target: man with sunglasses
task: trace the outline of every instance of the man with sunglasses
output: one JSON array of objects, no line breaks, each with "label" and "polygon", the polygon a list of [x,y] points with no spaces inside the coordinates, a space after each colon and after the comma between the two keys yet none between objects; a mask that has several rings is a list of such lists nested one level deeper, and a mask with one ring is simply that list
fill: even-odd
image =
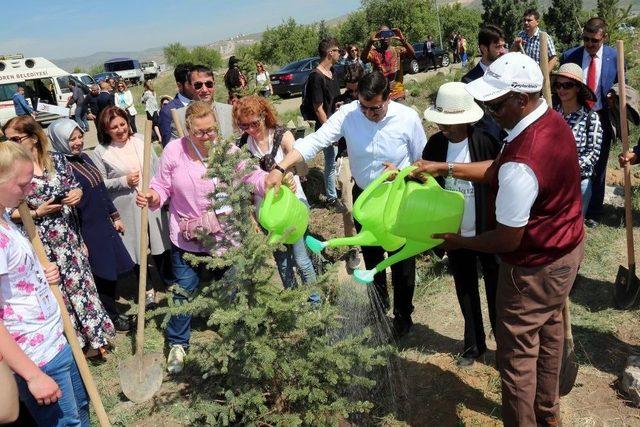
[{"label": "man with sunglasses", "polygon": [[[318,152],[343,137],[345,138],[351,170],[355,183],[352,194],[355,201],[361,192],[387,168],[404,168],[420,158],[427,139],[419,116],[413,109],[390,100],[390,85],[388,80],[382,73],[375,71],[361,78],[358,84],[358,101],[343,105],[330,117],[320,129],[295,143],[294,148],[270,173],[266,179],[266,187],[279,187],[285,171],[296,163],[313,159]],[[410,258],[392,266],[394,329],[397,337],[407,334],[412,326],[411,314],[413,310],[412,300],[415,282],[415,258]],[[379,247],[361,247],[367,270],[372,268],[384,258],[384,250]],[[386,282],[386,272],[380,272],[374,276],[375,288],[385,308],[389,308],[389,300]]]},{"label": "man with sunglasses", "polygon": [[584,233],[581,210],[580,174],[574,136],[564,119],[540,98],[544,78],[538,66],[530,57],[520,53],[508,53],[491,64],[483,77],[468,84],[466,89],[475,99],[484,103],[486,108],[508,135],[502,151],[495,161],[471,163],[417,162],[416,176],[423,172],[490,184],[496,196],[495,209],[496,228],[472,237],[463,237],[454,233],[433,236],[444,239],[446,249],[464,249],[498,254],[500,261],[496,305],[496,362],[501,375],[502,391],[502,418],[505,426],[561,425],[559,406],[559,375],[563,350],[564,335],[562,311],[584,253],[583,241]]},{"label": "man with sunglasses", "polygon": [[[232,109],[231,105],[214,101],[215,89],[215,81],[212,70],[208,67],[204,65],[193,65],[189,70],[184,87],[186,94],[194,101],[202,101],[211,103],[218,126],[220,136],[225,139],[235,137],[235,132],[233,124]],[[186,106],[176,109],[182,128],[185,129],[185,118]],[[174,139],[178,137],[176,132],[172,139]]]},{"label": "man with sunglasses", "polygon": [[585,224],[589,227],[596,227],[600,221],[603,211],[606,171],[611,144],[614,133],[609,112],[609,105],[606,101],[606,95],[617,81],[617,54],[615,49],[603,43],[607,40],[607,26],[604,20],[596,17],[588,20],[583,27],[583,46],[574,47],[564,52],[561,58],[561,64],[568,63],[574,63],[582,67],[584,83],[596,94],[597,101],[592,105],[592,110],[598,112],[603,130],[603,135],[599,159],[595,166],[592,178],[592,196],[587,210]]}]

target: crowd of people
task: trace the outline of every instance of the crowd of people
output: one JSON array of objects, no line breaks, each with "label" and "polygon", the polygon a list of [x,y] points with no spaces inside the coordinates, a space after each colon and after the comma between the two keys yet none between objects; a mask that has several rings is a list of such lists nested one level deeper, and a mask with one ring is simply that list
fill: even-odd
[{"label": "crowd of people", "polygon": [[[299,140],[279,122],[269,96],[273,91],[265,65],[256,64],[256,94],[247,94],[247,81],[233,56],[224,79],[230,102],[214,102],[215,76],[205,65],[180,64],[173,70],[178,93],[157,101],[152,82],[146,82],[142,101],[156,137],[163,145],[161,156],[152,151],[150,188],[142,192],[143,140],[136,132],[134,100],[125,83],[104,81],[81,101],[73,92],[69,102],[83,108],[98,130],[99,144],[93,151],[84,152],[84,134],[88,127],[82,114],[56,120],[45,131],[17,98],[24,113],[8,121],[1,130],[11,143],[0,144],[0,234],[0,353],[17,378],[20,398],[39,425],[88,425],[88,401],[61,327],[60,312],[46,283],[58,282],[75,331],[88,357],[107,359],[115,332],[130,329],[130,320],[116,304],[124,274],[138,274],[141,251],[149,251],[170,296],[177,303],[190,297],[203,282],[223,278],[228,269],[207,270],[187,262],[188,255],[208,253],[216,257],[238,243],[225,221],[229,208],[209,209],[220,179],[206,175],[211,145],[225,138],[236,138],[235,150],[246,150],[259,162],[241,180],[251,189],[256,211],[267,189],[285,184],[306,204],[306,200],[299,176],[304,164],[324,151],[326,207],[343,215],[345,237],[353,234],[362,227],[351,215],[353,202],[383,171],[416,165],[415,180],[428,172],[445,188],[463,193],[465,205],[460,233],[435,236],[443,240],[463,319],[464,339],[457,364],[467,368],[483,357],[487,349],[479,286],[480,272],[484,280],[490,325],[497,344],[496,360],[502,383],[502,417],[505,425],[560,425],[558,380],[564,337],[562,311],[584,255],[584,225],[596,226],[602,213],[605,170],[613,134],[607,96],[616,79],[616,52],[606,44],[607,26],[601,18],[591,18],[583,27],[583,44],[557,56],[549,36],[549,59],[562,65],[550,75],[555,100],[551,106],[541,98],[544,77],[538,63],[540,33],[537,10],[525,11],[522,30],[507,53],[506,36],[498,26],[487,24],[478,32],[479,62],[459,81],[440,86],[434,105],[424,112],[424,119],[437,125],[440,131],[427,138],[419,113],[405,105],[401,62],[415,53],[400,29],[383,26],[371,35],[361,52],[356,44],[348,44],[343,54],[336,38],[323,39],[318,46],[320,61],[309,77],[302,103],[308,105],[316,123],[314,132]],[[397,339],[411,332],[417,260],[410,258],[391,266],[392,302],[389,296],[386,271],[374,275],[374,287],[385,310],[392,308],[394,333]],[[315,281],[317,273],[302,239],[273,254],[283,288],[290,288]],[[172,373],[181,372],[190,345],[191,319],[190,315],[172,315],[165,330],[169,349],[166,368]],[[52,264],[43,269],[20,229],[21,217],[15,208],[25,202]],[[370,270],[386,256],[380,247],[350,248],[347,264],[351,270],[362,263]],[[458,33],[450,39],[461,62],[466,62],[466,40]],[[342,94],[332,66],[345,59],[345,90]],[[156,305],[155,283],[148,279],[146,304]],[[638,163],[640,149],[620,155],[620,162]],[[204,247],[197,236],[203,232],[213,238],[214,248]],[[149,206],[148,224],[141,225],[141,209]],[[149,247],[140,247],[139,235],[149,233]]]}]

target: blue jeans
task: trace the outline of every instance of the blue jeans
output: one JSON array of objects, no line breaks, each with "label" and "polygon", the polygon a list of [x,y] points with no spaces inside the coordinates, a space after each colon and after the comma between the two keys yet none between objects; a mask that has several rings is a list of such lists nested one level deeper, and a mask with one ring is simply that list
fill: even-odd
[{"label": "blue jeans", "polygon": [[295,243],[286,245],[287,251],[275,251],[274,256],[279,274],[285,288],[289,289],[297,286],[297,281],[294,272],[294,261],[297,266],[303,282],[306,284],[316,282],[316,274],[313,265],[305,247],[304,238],[302,238]]},{"label": "blue jeans", "polygon": [[86,112],[84,112],[82,108],[76,107],[74,118],[77,123],[84,132],[88,131],[89,127],[87,119],[87,115]]},{"label": "blue jeans", "polygon": [[[200,281],[215,280],[219,280],[227,269],[218,269],[211,271],[201,264],[195,267],[185,260],[183,256],[189,252],[172,245],[171,250],[171,260],[173,273],[175,277],[175,284],[176,290],[173,291],[173,301],[175,305],[179,305],[185,302],[199,287]],[[191,330],[190,327],[192,315],[188,314],[172,315],[167,326],[167,338],[170,346],[176,344],[182,345],[185,349],[189,347],[189,343]]]},{"label": "blue jeans", "polygon": [[584,217],[588,209],[591,198],[592,192],[592,183],[591,178],[582,179],[580,185],[581,185],[582,203],[582,213]]},{"label": "blue jeans", "polygon": [[336,154],[334,145],[331,145],[323,149],[324,159],[324,176],[325,180],[326,196],[330,199],[337,199],[336,182],[336,175],[335,158]]},{"label": "blue jeans", "polygon": [[70,346],[66,345],[51,361],[40,369],[58,384],[63,396],[54,404],[40,406],[29,390],[25,380],[16,375],[19,391],[20,400],[24,402],[38,426],[50,427],[83,426],[90,426],[89,411],[89,400],[77,366],[74,360]]}]

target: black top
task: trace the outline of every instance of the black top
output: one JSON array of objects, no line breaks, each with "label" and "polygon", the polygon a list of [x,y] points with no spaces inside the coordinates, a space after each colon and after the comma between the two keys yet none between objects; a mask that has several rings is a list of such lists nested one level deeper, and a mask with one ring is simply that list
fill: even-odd
[{"label": "black top", "polygon": [[[340,90],[336,75],[333,72],[333,78],[329,78],[316,69],[311,72],[308,79],[307,88],[309,99],[314,106],[321,103],[328,118],[334,111],[334,99],[340,94]],[[316,119],[316,130],[322,125]]]},{"label": "black top", "polygon": [[[342,94],[338,95],[334,100],[334,111],[338,109],[335,107],[338,103],[342,103],[343,106],[357,100],[357,98],[353,97],[351,92],[348,90]],[[343,137],[338,141],[336,159],[340,157],[344,157],[348,156],[347,150],[346,139]]]},{"label": "black top", "polygon": [[[492,136],[474,125],[470,125],[468,129],[468,140],[471,162],[476,162],[490,160],[494,160],[498,155],[501,149],[501,144]],[[473,183],[474,188],[476,211],[476,232],[479,234],[492,228],[495,226],[494,213],[494,199],[490,193],[490,188],[489,184],[481,184]],[[423,151],[422,158],[428,160],[439,162],[445,162],[447,157],[448,141],[441,131],[430,137]],[[444,188],[444,177],[436,177],[437,182]]]}]

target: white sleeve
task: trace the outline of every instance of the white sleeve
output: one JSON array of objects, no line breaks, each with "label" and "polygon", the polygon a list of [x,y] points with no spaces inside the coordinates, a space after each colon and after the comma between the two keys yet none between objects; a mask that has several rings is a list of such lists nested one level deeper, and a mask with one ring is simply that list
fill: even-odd
[{"label": "white sleeve", "polygon": [[496,216],[497,222],[506,226],[515,228],[525,226],[528,222],[531,208],[537,197],[539,189],[537,178],[531,168],[526,164],[514,162],[508,162],[501,166],[498,173],[499,188],[496,200]]},{"label": "white sleeve", "polygon": [[342,126],[347,112],[341,108],[334,114],[315,132],[310,134],[304,138],[295,141],[294,147],[302,156],[305,162],[307,162],[312,159],[324,148],[329,146],[343,137]]},{"label": "white sleeve", "polygon": [[427,142],[426,135],[420,119],[416,112],[414,123],[412,127],[411,137],[411,141],[409,143],[409,154],[410,162],[412,163],[422,158],[422,154]]}]

